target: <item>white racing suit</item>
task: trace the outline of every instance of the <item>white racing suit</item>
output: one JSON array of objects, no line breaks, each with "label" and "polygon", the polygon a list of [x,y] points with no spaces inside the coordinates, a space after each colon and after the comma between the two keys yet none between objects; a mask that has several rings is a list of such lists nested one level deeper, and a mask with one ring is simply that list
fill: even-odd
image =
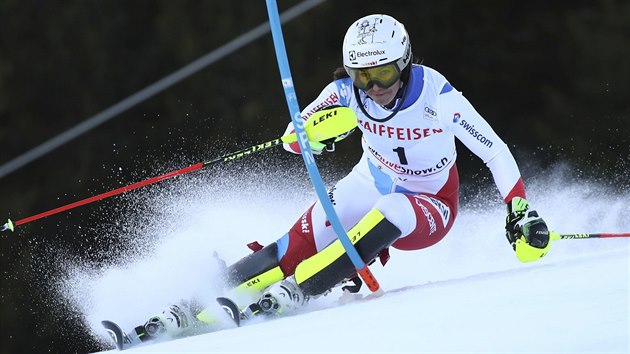
[{"label": "white racing suit", "polygon": [[[402,234],[391,246],[397,249],[412,250],[428,247],[440,241],[450,229],[457,215],[459,182],[455,161],[456,155],[455,136],[476,155],[482,159],[492,173],[495,183],[506,202],[517,196],[525,198],[524,186],[516,163],[507,146],[460,92],[454,89],[442,74],[424,65],[413,65],[408,83],[403,86],[402,109],[389,120],[378,122],[363,114],[358,104],[363,104],[367,113],[379,120],[390,115],[391,111],[377,104],[360,90],[361,101],[356,101],[350,77],[339,79],[327,85],[318,97],[303,110],[301,117],[305,120],[317,110],[330,105],[345,105],[357,112],[362,138],[363,155],[352,171],[329,191],[329,196],[344,228],[348,230],[373,208],[378,209]],[[285,276],[291,275],[300,262],[320,251],[336,239],[336,234],[328,221],[321,204],[317,202],[304,213],[290,230],[277,241],[279,265]],[[299,154],[299,145],[285,143],[285,149]],[[293,130],[290,123],[287,132]]]}]

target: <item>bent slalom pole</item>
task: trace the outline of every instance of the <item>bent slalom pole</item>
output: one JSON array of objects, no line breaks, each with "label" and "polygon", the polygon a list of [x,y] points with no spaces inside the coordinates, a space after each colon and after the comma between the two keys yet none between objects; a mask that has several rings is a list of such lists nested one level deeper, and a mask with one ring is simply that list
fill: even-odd
[{"label": "bent slalom pole", "polygon": [[601,238],[619,238],[630,237],[630,233],[589,233],[567,234],[559,234],[555,232],[550,232],[550,236],[551,240],[572,239],[578,239]]},{"label": "bent slalom pole", "polygon": [[361,257],[349,238],[338,217],[333,207],[316,164],[303,127],[304,123],[301,116],[290,70],[279,17],[276,0],[266,0],[274,47],[284,89],[285,96],[294,127],[297,135],[298,141],[305,164],[312,181],[313,186],[327,216],[340,241],[358,273],[372,292],[376,292],[380,290],[380,286],[366,264]]},{"label": "bent slalom pole", "polygon": [[[212,159],[208,161],[202,162],[174,171],[88,198],[22,219],[14,222],[10,220],[0,227],[0,232],[8,230],[14,231],[15,227],[52,215],[107,198],[174,177],[195,171],[223,162],[228,162],[266,150],[284,143],[292,143],[298,140],[295,132],[281,137]],[[346,107],[338,107],[330,110],[318,112],[311,117],[305,124],[306,137],[311,141],[324,141],[348,132],[357,126],[357,115],[350,109]]]}]

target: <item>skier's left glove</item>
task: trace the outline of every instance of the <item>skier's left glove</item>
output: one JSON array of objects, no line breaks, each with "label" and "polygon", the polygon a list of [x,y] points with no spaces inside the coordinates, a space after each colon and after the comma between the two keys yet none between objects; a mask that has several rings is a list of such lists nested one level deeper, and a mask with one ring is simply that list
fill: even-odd
[{"label": "skier's left glove", "polygon": [[529,203],[524,199],[519,197],[515,197],[507,204],[506,231],[506,236],[516,253],[517,258],[523,262],[530,262],[535,261],[545,256],[549,250],[551,245],[550,240],[550,234],[546,224],[534,209],[531,209]]}]

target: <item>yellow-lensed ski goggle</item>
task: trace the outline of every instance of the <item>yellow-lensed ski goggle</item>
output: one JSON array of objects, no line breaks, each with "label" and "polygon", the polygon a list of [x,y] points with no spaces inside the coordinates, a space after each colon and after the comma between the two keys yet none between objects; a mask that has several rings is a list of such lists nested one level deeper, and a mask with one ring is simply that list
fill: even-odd
[{"label": "yellow-lensed ski goggle", "polygon": [[398,65],[394,61],[394,63],[385,64],[380,66],[368,68],[353,68],[345,67],[354,84],[360,89],[365,91],[369,90],[376,84],[383,89],[387,89],[397,82],[401,75]]}]

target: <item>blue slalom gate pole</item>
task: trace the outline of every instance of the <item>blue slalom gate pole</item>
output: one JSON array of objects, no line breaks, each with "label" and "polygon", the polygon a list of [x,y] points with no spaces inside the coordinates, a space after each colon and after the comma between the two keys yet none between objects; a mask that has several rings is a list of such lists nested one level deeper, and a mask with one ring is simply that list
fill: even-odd
[{"label": "blue slalom gate pole", "polygon": [[328,219],[358,273],[372,292],[378,291],[380,286],[366,264],[362,259],[349,238],[338,217],[329,198],[323,181],[319,172],[307,138],[302,118],[290,71],[276,0],[266,0],[274,46],[286,100],[306,167],[319,200],[322,205]]}]

